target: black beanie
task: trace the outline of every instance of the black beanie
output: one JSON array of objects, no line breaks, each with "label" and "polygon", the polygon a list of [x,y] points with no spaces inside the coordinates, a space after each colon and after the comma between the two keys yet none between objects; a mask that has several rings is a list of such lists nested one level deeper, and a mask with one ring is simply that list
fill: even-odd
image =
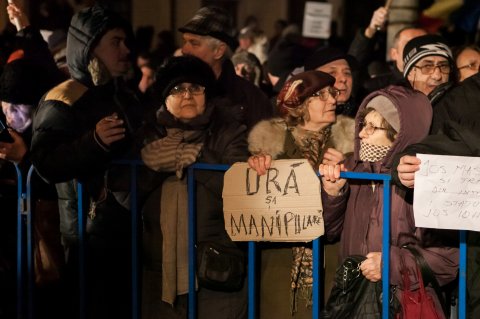
[{"label": "black beanie", "polygon": [[358,67],[357,62],[353,56],[346,54],[341,50],[337,48],[333,47],[323,47],[318,49],[310,56],[306,59],[305,64],[305,71],[314,70],[328,63],[341,59],[345,59],[349,65],[351,69],[355,69]]},{"label": "black beanie", "polygon": [[162,105],[169,94],[170,90],[178,84],[186,82],[198,84],[203,86],[207,89],[205,91],[207,96],[211,96],[214,90],[215,82],[216,80],[213,72],[210,66],[198,58],[191,56],[171,57],[156,73],[156,81],[153,86],[153,91],[156,97],[161,100]]},{"label": "black beanie", "polygon": [[404,77],[407,77],[409,72],[416,64],[419,60],[427,56],[441,56],[446,58],[452,66],[454,64],[451,51],[447,44],[445,39],[441,36],[437,35],[432,35],[428,34],[426,35],[420,36],[412,39],[406,44],[403,52],[404,70]]},{"label": "black beanie", "polygon": [[41,67],[30,61],[25,59],[17,59],[5,65],[3,72],[0,77],[0,100],[3,101],[14,104],[22,104],[36,106],[41,98],[55,83],[47,78],[46,72]]}]

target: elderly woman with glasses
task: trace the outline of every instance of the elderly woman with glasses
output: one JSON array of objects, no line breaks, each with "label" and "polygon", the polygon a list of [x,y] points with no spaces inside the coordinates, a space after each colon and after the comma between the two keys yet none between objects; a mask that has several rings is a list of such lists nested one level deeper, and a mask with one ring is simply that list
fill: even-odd
[{"label": "elderly woman with glasses", "polygon": [[[353,119],[342,115],[337,117],[335,112],[339,91],[333,87],[336,79],[329,74],[319,71],[307,71],[291,77],[284,85],[277,98],[277,106],[281,117],[261,121],[253,128],[248,137],[249,149],[252,154],[248,161],[249,165],[256,170],[258,174],[265,174],[272,164],[272,159],[295,159],[304,158],[308,160],[315,171],[321,163],[337,163],[343,160],[345,154],[353,151],[353,137],[354,123]],[[267,317],[283,317],[290,311],[295,314],[295,318],[311,318],[311,310],[306,307],[297,307],[298,297],[303,297],[306,301],[306,305],[311,305],[312,273],[312,250],[308,247],[293,247],[287,243],[277,244],[271,246],[267,243],[262,251],[262,282],[261,286],[262,294],[260,310]],[[275,263],[275,267],[270,266]]]},{"label": "elderly woman with glasses", "polygon": [[[156,74],[157,80],[152,88],[160,107],[157,113],[157,130],[160,136],[146,145],[141,152],[142,158],[147,166],[163,175],[161,190],[160,211],[160,223],[163,241],[162,252],[162,301],[171,305],[175,311],[186,311],[177,308],[185,304],[185,295],[188,291],[188,281],[187,188],[185,174],[185,168],[196,162],[218,164],[232,164],[238,161],[246,161],[248,154],[246,138],[246,127],[234,120],[225,101],[215,97],[215,77],[210,67],[200,59],[190,56],[171,58]],[[197,171],[195,175],[197,206],[196,212],[197,226],[197,242],[215,242],[236,249],[236,245],[230,240],[224,228],[222,202],[223,172]],[[200,284],[198,310],[198,318],[210,317],[213,312],[216,318],[242,318],[246,316],[246,289],[240,287],[239,291],[227,292],[210,290]],[[179,297],[184,302],[176,302]],[[168,317],[170,313],[164,315]]]},{"label": "elderly woman with glasses", "polygon": [[[339,165],[322,164],[319,168],[322,179],[322,200],[324,211],[325,233],[327,240],[340,240],[339,262],[343,262],[347,256],[358,255],[367,257],[360,265],[360,270],[367,280],[374,282],[381,280],[383,221],[383,185],[381,181],[363,180],[347,180],[339,177],[340,171],[390,174],[394,155],[404,150],[407,145],[420,142],[428,134],[432,117],[432,108],[427,97],[421,92],[398,86],[392,86],[372,93],[362,103],[356,117],[354,154]],[[412,194],[394,185],[391,190],[391,213],[390,284],[396,287],[396,295],[401,303],[404,286],[404,278],[401,273],[409,273],[410,287],[418,288],[417,263],[412,251],[403,247],[410,246],[422,255],[430,267],[438,282],[442,286],[454,280],[458,269],[458,250],[453,242],[448,242],[449,237],[437,230],[415,227],[412,198]],[[438,314],[443,313],[439,300],[433,289],[429,286],[427,290],[434,299]]]}]

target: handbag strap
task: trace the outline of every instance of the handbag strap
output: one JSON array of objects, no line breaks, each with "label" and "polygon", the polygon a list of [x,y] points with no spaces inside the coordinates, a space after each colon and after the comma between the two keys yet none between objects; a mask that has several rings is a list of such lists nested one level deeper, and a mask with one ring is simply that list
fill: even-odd
[{"label": "handbag strap", "polygon": [[412,253],[416,260],[416,262],[420,269],[422,278],[426,287],[430,283],[436,294],[439,300],[444,313],[449,313],[447,312],[446,303],[444,297],[437,280],[432,270],[428,264],[424,257],[417,249],[410,245],[404,246],[404,248],[408,249]]}]

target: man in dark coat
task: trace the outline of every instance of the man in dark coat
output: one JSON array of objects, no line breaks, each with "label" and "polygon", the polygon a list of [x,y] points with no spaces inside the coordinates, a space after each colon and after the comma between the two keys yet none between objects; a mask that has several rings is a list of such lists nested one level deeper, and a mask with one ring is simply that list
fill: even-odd
[{"label": "man in dark coat", "polygon": [[[401,153],[395,156],[392,166],[392,182],[404,188],[414,188],[415,180],[415,173],[420,167],[420,160],[414,155],[418,153],[446,155],[469,156],[480,156],[480,108],[480,97],[478,93],[480,89],[480,74],[476,74],[464,81],[445,95],[436,107],[433,118],[432,131],[433,135],[429,135],[420,143],[409,146]],[[480,290],[480,278],[477,273],[480,262],[480,237],[477,232],[469,232],[467,241],[468,245],[467,276],[467,285],[468,295],[467,304],[468,318],[477,318],[480,312]]]},{"label": "man in dark coat", "polygon": [[77,245],[77,180],[85,186],[84,206],[89,210],[89,267],[88,296],[90,301],[89,318],[130,318],[130,306],[130,216],[128,210],[129,204],[121,201],[114,182],[119,174],[109,174],[112,159],[123,157],[132,147],[137,124],[136,115],[138,111],[135,98],[123,82],[123,77],[131,68],[129,41],[132,36],[131,26],[116,14],[96,5],[81,11],[72,18],[67,41],[67,59],[71,78],[52,89],[43,97],[34,116],[31,152],[33,164],[41,176],[48,181],[56,184],[59,199],[62,237],[67,248]]},{"label": "man in dark coat", "polygon": [[273,110],[267,97],[261,90],[246,80],[236,75],[233,65],[230,58],[237,45],[237,41],[234,36],[235,31],[232,26],[231,19],[225,11],[216,7],[202,7],[195,15],[195,16],[178,30],[183,33],[184,43],[182,49],[183,54],[196,56],[211,66],[217,80],[217,91],[222,97],[226,97],[229,101],[227,104],[231,105],[232,111],[232,115],[249,129],[259,121],[268,118],[272,116]]}]

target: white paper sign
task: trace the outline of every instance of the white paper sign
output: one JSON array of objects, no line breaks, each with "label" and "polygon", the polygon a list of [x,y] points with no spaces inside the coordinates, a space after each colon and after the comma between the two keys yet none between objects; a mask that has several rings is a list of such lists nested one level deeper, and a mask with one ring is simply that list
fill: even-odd
[{"label": "white paper sign", "polygon": [[303,30],[302,35],[306,37],[328,39],[331,33],[332,8],[332,4],[328,3],[323,3],[307,1],[305,4],[305,11],[303,23]]},{"label": "white paper sign", "polygon": [[420,171],[415,173],[414,206],[415,223],[417,227],[466,230],[480,231],[480,158],[476,157],[451,156],[417,154],[422,163]]},{"label": "white paper sign", "polygon": [[323,212],[320,193],[320,181],[307,160],[275,160],[266,175],[260,176],[245,163],[236,163],[225,173],[223,195],[225,229],[233,241],[310,241],[324,234]]}]

